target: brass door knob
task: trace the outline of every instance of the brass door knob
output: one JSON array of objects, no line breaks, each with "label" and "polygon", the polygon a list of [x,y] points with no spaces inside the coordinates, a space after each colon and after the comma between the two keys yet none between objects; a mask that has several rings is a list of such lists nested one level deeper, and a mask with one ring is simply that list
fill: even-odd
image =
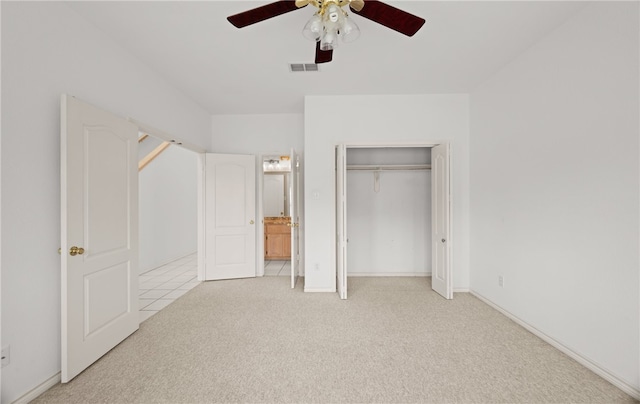
[{"label": "brass door knob", "polygon": [[85,251],[84,248],[75,246],[72,246],[70,249],[69,254],[72,256],[78,255],[82,255],[84,252]]}]

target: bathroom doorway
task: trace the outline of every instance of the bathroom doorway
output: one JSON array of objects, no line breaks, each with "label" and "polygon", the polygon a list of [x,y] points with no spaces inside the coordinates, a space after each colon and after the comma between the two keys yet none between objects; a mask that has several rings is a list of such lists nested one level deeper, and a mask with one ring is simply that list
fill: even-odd
[{"label": "bathroom doorway", "polygon": [[283,154],[274,153],[262,156],[262,210],[263,224],[262,228],[263,252],[262,256],[264,276],[288,276],[291,280],[291,287],[294,288],[297,280],[300,259],[299,246],[300,242],[299,231],[299,174],[300,162],[296,152],[292,149],[289,153]]}]

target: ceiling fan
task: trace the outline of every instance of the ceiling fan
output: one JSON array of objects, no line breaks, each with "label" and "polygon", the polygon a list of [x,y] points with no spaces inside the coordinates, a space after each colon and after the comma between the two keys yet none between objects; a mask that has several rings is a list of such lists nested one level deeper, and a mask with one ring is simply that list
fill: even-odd
[{"label": "ceiling fan", "polygon": [[343,7],[348,5],[354,13],[408,36],[413,36],[424,24],[426,20],[377,0],[334,0],[282,0],[227,17],[228,21],[236,27],[241,28],[305,7],[310,4],[318,9],[307,23],[303,30],[304,36],[316,42],[315,63],[323,63],[330,62],[339,37],[345,42],[351,42],[359,37],[360,31],[356,24],[349,17]]}]

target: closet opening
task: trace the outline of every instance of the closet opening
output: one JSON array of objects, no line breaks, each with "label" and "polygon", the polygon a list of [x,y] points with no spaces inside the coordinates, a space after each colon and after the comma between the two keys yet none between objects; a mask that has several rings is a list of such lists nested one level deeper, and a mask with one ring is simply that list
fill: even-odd
[{"label": "closet opening", "polygon": [[337,148],[337,246],[337,286],[341,299],[347,299],[347,278],[364,277],[416,277],[417,282],[424,282],[425,288],[429,288],[430,279],[435,290],[449,298],[449,224],[448,145],[430,146],[392,147],[346,146],[342,145]]}]

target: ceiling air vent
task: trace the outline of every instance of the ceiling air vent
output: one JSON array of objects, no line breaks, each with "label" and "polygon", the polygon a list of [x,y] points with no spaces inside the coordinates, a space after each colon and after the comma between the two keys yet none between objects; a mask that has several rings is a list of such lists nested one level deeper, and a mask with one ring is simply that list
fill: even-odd
[{"label": "ceiling air vent", "polygon": [[290,66],[290,71],[293,72],[315,72],[319,71],[318,65],[314,63],[291,63]]}]

